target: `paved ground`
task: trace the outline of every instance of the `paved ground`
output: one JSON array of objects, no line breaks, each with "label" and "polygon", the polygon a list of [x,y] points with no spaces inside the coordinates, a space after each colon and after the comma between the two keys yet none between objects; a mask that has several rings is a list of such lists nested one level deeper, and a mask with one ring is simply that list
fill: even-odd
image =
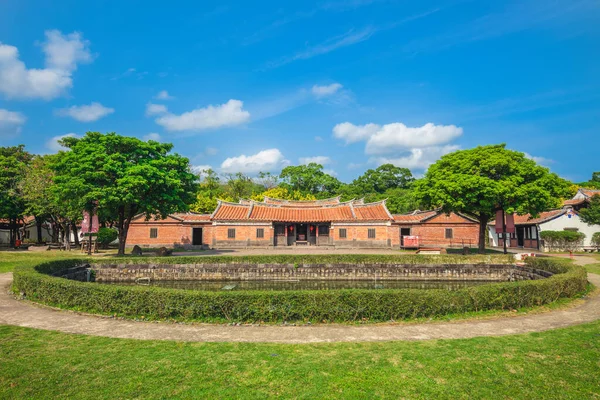
[{"label": "paved ground", "polygon": [[[138,322],[93,316],[35,306],[30,303],[15,300],[7,291],[12,279],[12,273],[0,274],[0,324],[5,324],[71,333],[120,338],[130,338],[148,340],[168,340],[210,342],[252,342],[297,343],[371,341],[443,339],[466,338],[482,336],[497,336],[542,331],[594,321],[600,319],[600,295],[592,296],[580,305],[568,309],[537,314],[484,320],[459,321],[450,323],[439,322],[420,324],[384,324],[359,326],[339,325],[287,326],[236,326],[201,324],[194,325],[163,323]],[[594,258],[578,256],[575,261],[579,264],[585,264],[598,262]],[[595,286],[600,287],[600,275],[589,274],[589,279]]]}]

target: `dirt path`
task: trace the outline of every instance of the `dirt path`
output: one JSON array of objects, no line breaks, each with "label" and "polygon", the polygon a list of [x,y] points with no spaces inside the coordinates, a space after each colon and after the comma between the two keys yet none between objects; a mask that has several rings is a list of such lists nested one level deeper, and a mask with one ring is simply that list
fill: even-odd
[{"label": "dirt path", "polygon": [[[183,324],[138,322],[87,315],[35,306],[30,303],[15,300],[8,292],[8,287],[12,281],[12,273],[0,274],[0,324],[13,325],[78,334],[83,334],[116,338],[129,338],[147,340],[167,340],[209,342],[260,342],[283,343],[350,342],[375,341],[442,339],[467,338],[482,336],[497,336],[549,330],[594,321],[600,319],[600,296],[592,296],[582,304],[568,309],[528,315],[485,320],[475,320],[451,322],[436,322],[420,324],[387,324],[356,326],[342,325],[288,326],[236,326],[201,324],[189,325]],[[600,275],[589,274],[589,279],[595,286],[600,287]],[[576,263],[586,264],[596,260],[577,256]]]}]

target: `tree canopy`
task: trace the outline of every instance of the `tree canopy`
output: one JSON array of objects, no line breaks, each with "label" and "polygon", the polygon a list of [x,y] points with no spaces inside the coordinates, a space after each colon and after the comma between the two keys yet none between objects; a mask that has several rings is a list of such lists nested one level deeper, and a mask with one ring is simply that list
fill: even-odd
[{"label": "tree canopy", "polygon": [[578,186],[590,189],[600,189],[600,171],[598,172],[593,172],[590,180],[586,182],[582,182],[578,184]]},{"label": "tree canopy", "polygon": [[423,178],[415,183],[416,196],[423,203],[432,207],[438,207],[447,212],[461,212],[476,218],[480,224],[479,251],[485,251],[485,237],[487,233],[487,224],[499,209],[509,213],[538,215],[542,211],[561,206],[563,199],[571,196],[571,184],[529,158],[523,153],[506,149],[504,144],[499,145],[480,146],[472,149],[457,151],[444,156],[430,167]]},{"label": "tree canopy", "polygon": [[323,198],[330,197],[337,194],[342,184],[338,179],[328,174],[323,171],[323,165],[315,163],[310,163],[306,165],[290,166],[284,168],[281,172],[280,177],[282,181],[281,186],[293,191],[298,191],[304,194],[311,194],[319,198]]},{"label": "tree canopy", "polygon": [[362,193],[384,193],[391,189],[408,189],[414,180],[410,169],[397,167],[392,164],[384,164],[374,169],[368,169],[365,173],[354,180],[351,184],[356,190]]},{"label": "tree canopy", "polygon": [[0,218],[8,220],[10,227],[10,246],[14,247],[17,234],[17,221],[23,218],[26,208],[26,203],[21,190],[21,184],[28,166],[32,159],[32,155],[26,151],[23,145],[9,147],[0,147]]},{"label": "tree canopy", "polygon": [[579,215],[582,221],[583,221],[589,225],[600,225],[600,195],[595,195],[591,197],[588,207],[583,208],[579,211]]},{"label": "tree canopy", "polygon": [[117,225],[119,233],[119,254],[124,254],[128,229],[132,218],[139,214],[144,214],[146,218],[157,217],[165,218],[170,212],[187,211],[194,198],[196,176],[190,172],[189,159],[170,153],[173,145],[151,141],[145,142],[135,138],[121,136],[114,133],[102,134],[98,132],[88,132],[83,138],[65,137],[61,144],[70,150],[58,154],[52,165],[55,175],[54,192],[59,199],[72,201],[81,210],[91,210],[97,202],[98,207],[108,212]]}]

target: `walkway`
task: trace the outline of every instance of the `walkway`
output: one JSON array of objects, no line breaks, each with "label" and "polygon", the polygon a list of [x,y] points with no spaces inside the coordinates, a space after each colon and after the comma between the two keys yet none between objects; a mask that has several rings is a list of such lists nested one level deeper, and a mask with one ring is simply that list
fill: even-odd
[{"label": "walkway", "polygon": [[[564,310],[554,311],[544,313],[484,320],[475,320],[413,324],[404,323],[355,326],[351,325],[275,326],[260,326],[246,325],[238,326],[199,324],[184,324],[139,322],[87,315],[36,306],[30,303],[16,300],[7,292],[12,279],[12,273],[0,274],[0,324],[4,324],[77,334],[83,334],[116,338],[127,338],[147,340],[169,340],[203,342],[251,342],[296,343],[342,342],[443,339],[468,338],[483,336],[498,336],[542,331],[590,322],[600,319],[600,296],[592,296],[581,304]],[[595,286],[600,287],[600,275],[589,274],[589,279]],[[583,257],[578,257],[577,263],[583,264],[597,261]]]}]

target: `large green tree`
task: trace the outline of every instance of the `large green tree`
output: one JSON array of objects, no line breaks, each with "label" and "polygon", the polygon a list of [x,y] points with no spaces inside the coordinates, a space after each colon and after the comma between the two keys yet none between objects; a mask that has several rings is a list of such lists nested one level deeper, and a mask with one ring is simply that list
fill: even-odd
[{"label": "large green tree", "polygon": [[52,166],[55,173],[54,188],[57,197],[64,200],[73,199],[81,210],[92,210],[95,204],[115,222],[119,233],[119,256],[124,254],[129,226],[133,217],[142,213],[148,218],[164,218],[170,213],[188,210],[195,197],[196,176],[190,171],[189,160],[177,154],[171,153],[173,145],[151,141],[145,142],[136,138],[120,136],[115,133],[102,134],[98,132],[89,132],[81,139],[70,137],[64,138],[61,143],[68,151],[60,152]]},{"label": "large green tree", "polygon": [[600,172],[593,172],[592,175],[591,180],[584,182],[579,183],[578,186],[591,189],[600,189]]},{"label": "large green tree", "polygon": [[485,240],[488,222],[495,216],[496,211],[503,210],[508,213],[527,214],[536,215],[543,211],[560,206],[563,199],[571,195],[570,183],[559,177],[520,152],[508,150],[504,144],[496,145],[482,146],[467,150],[461,150],[446,155],[429,167],[424,177],[415,183],[416,195],[421,202],[432,207],[438,207],[447,212],[459,212],[476,218],[479,222],[479,252],[485,251]]},{"label": "large green tree", "polygon": [[315,163],[310,163],[306,165],[290,166],[284,168],[279,175],[282,181],[281,186],[291,191],[299,191],[305,194],[311,194],[319,198],[329,197],[337,194],[342,184],[338,179],[328,174],[323,171],[323,165]]},{"label": "large green tree", "polygon": [[14,248],[18,233],[18,223],[23,217],[26,210],[26,203],[21,190],[21,183],[25,175],[27,167],[32,159],[32,155],[26,151],[23,145],[9,147],[0,147],[0,218],[8,220],[10,232],[10,246]]},{"label": "large green tree", "polygon": [[75,239],[76,244],[78,243],[77,230],[76,226],[82,217],[81,209],[79,203],[76,199],[59,195],[54,186],[54,172],[50,166],[55,159],[62,154],[54,155],[36,156],[27,168],[21,186],[22,195],[26,202],[26,209],[28,214],[35,216],[38,226],[38,242],[41,237],[41,227],[40,222],[46,220],[50,222],[52,226],[53,241],[58,239],[58,231],[62,231],[62,237],[66,249],[70,249],[71,230]]},{"label": "large green tree", "polygon": [[600,195],[595,195],[591,197],[589,205],[587,207],[580,209],[579,213],[581,220],[590,225],[600,225]]},{"label": "large green tree", "polygon": [[350,185],[354,187],[356,191],[364,193],[384,193],[391,189],[404,189],[409,188],[414,179],[410,170],[406,168],[402,168],[395,166],[392,164],[384,164],[374,169],[368,169],[365,173],[354,180]]}]

